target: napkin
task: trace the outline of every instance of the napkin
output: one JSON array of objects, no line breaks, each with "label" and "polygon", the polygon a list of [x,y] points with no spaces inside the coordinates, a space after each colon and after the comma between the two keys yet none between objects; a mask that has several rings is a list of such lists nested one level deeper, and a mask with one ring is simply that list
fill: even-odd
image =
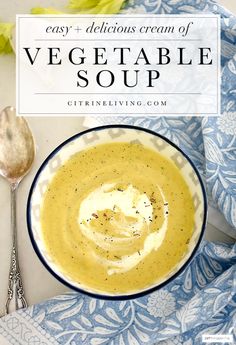
[{"label": "napkin", "polygon": [[[0,319],[0,345],[19,345],[101,345],[151,345],[155,344],[166,345],[202,345],[205,335],[213,335],[217,338],[212,342],[216,345],[221,336],[226,337],[224,344],[236,343],[236,245],[203,242],[191,263],[176,279],[163,288],[144,297],[127,301],[107,301],[91,298],[85,295],[73,292],[53,298],[47,301],[13,313]],[[236,106],[235,102],[236,74],[236,18],[213,1],[206,0],[138,0],[129,2],[124,12],[133,13],[194,13],[200,11],[221,13],[222,35],[222,116],[217,118],[163,117],[150,118],[146,117],[133,118],[129,117],[98,118],[90,120],[87,125],[110,123],[127,123],[149,128],[167,137],[181,147],[195,163],[204,178],[213,212],[219,217],[218,210],[228,222],[221,222],[223,229],[236,238]],[[214,218],[210,216],[210,222]]]}]

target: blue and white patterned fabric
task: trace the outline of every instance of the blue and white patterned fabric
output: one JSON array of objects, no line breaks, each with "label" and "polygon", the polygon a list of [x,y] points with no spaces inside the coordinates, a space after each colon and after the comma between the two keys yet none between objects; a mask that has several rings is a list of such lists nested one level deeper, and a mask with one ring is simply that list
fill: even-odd
[{"label": "blue and white patterned fabric", "polygon": [[[155,344],[166,345],[201,345],[203,334],[218,335],[232,335],[234,344],[236,343],[236,246],[203,242],[192,262],[179,277],[162,289],[144,297],[128,301],[106,301],[94,299],[78,293],[71,293],[59,296],[47,301],[4,317],[0,319],[0,345],[14,344],[19,345],[127,345]],[[182,148],[195,163],[204,178],[212,204],[222,212],[232,228],[232,234],[236,236],[236,59],[236,18],[213,1],[205,0],[138,0],[129,2],[126,11],[140,13],[193,13],[199,11],[221,13],[222,40],[222,116],[217,118],[190,118],[186,117],[152,118],[143,117],[135,118],[126,117],[120,118],[100,118],[98,123],[128,123],[150,128],[169,138]]]}]

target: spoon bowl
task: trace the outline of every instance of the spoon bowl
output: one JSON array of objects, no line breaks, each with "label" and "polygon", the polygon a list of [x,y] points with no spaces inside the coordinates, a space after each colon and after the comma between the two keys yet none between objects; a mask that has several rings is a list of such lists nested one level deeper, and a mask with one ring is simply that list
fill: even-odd
[{"label": "spoon bowl", "polygon": [[32,134],[26,121],[23,117],[17,117],[14,107],[7,107],[1,112],[0,117],[0,174],[4,177],[11,183],[19,183],[22,179],[29,171],[31,167],[34,160],[35,154],[35,149],[34,140]]}]

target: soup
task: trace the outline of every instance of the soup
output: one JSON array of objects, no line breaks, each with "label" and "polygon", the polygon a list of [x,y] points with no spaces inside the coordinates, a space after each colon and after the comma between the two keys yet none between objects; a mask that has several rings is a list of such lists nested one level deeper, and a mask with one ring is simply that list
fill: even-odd
[{"label": "soup", "polygon": [[62,166],[58,170],[51,181],[45,194],[40,214],[44,241],[48,252],[54,262],[59,266],[61,271],[75,281],[98,292],[114,294],[128,293],[143,290],[165,279],[175,268],[188,251],[188,244],[193,232],[194,220],[194,209],[192,197],[188,187],[179,169],[168,159],[162,155],[140,144],[122,142],[118,143],[101,144],[75,154]]}]

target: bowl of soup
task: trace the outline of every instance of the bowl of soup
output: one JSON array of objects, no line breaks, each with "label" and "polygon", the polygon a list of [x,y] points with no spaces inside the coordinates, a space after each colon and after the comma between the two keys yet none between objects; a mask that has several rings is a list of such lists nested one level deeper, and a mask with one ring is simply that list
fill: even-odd
[{"label": "bowl of soup", "polygon": [[138,297],[158,289],[173,280],[189,263],[197,250],[205,229],[207,210],[206,195],[200,175],[191,160],[173,143],[161,135],[146,129],[125,125],[110,125],[90,129],[71,137],[55,149],[46,159],[37,172],[30,190],[27,207],[27,218],[29,233],[35,251],[46,268],[61,282],[71,288],[100,298],[115,299],[125,299]]}]

